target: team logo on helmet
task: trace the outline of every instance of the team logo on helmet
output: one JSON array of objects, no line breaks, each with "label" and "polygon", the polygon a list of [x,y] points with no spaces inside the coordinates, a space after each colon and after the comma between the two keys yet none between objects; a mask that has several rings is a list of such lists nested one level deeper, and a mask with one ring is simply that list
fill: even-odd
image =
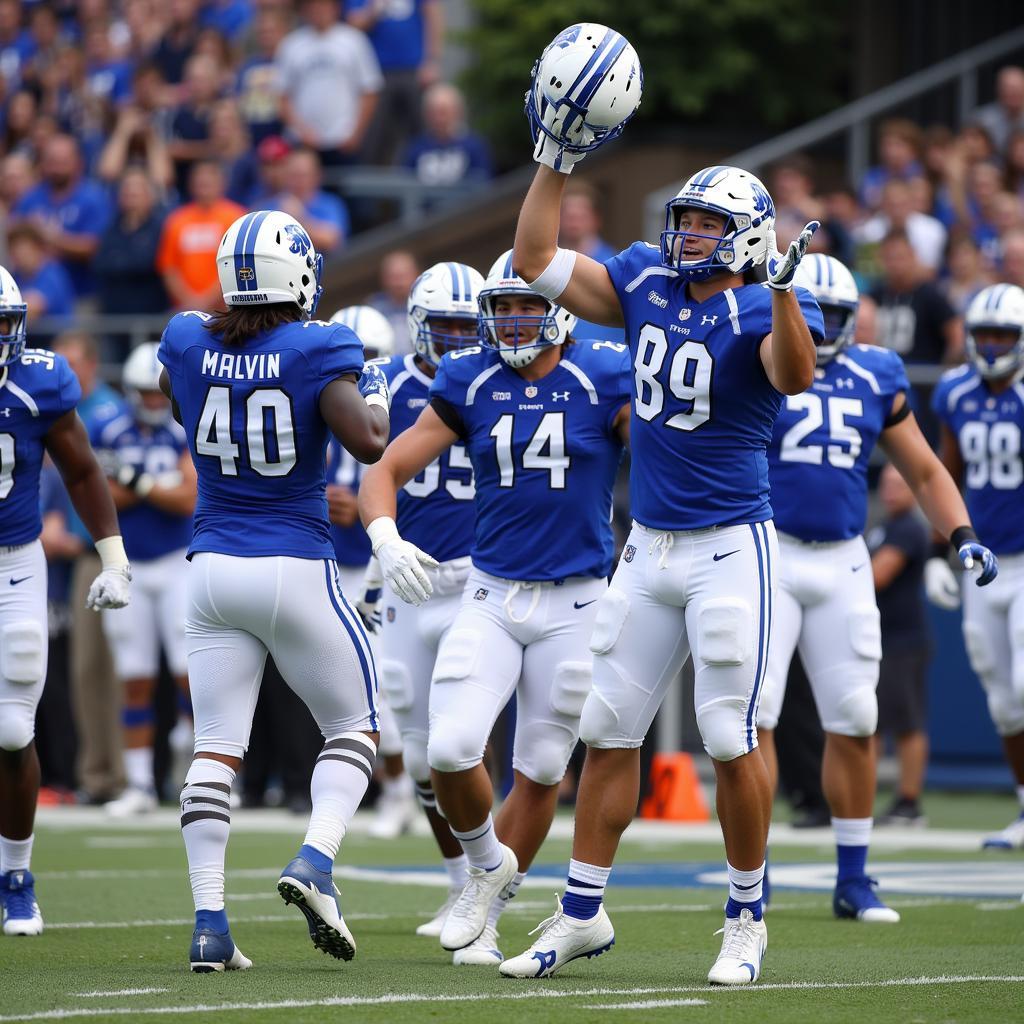
[{"label": "team logo on helmet", "polygon": [[311,239],[304,229],[300,225],[292,223],[286,226],[284,230],[290,242],[289,249],[293,254],[306,255],[312,247]]},{"label": "team logo on helmet", "polygon": [[579,24],[575,24],[563,30],[552,42],[551,47],[566,47],[577,41],[582,26]]},{"label": "team logo on helmet", "polygon": [[253,268],[243,266],[238,269],[237,276],[239,281],[252,281],[255,277],[255,273]]}]

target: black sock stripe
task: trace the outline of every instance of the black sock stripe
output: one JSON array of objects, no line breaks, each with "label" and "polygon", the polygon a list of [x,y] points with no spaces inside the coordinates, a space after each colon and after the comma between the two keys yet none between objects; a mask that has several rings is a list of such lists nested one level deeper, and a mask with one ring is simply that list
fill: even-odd
[{"label": "black sock stripe", "polygon": [[341,761],[356,767],[363,772],[369,782],[372,777],[372,771],[367,765],[355,758],[339,753],[327,753],[321,755],[318,759],[318,764],[320,761],[331,760]]},{"label": "black sock stripe", "polygon": [[231,820],[229,815],[214,811],[204,811],[200,810],[181,814],[181,828],[196,821],[208,819],[220,820],[229,824]]},{"label": "black sock stripe", "polygon": [[453,834],[461,841],[474,841],[484,836],[491,830],[493,826],[491,822],[489,822],[475,834],[470,834],[460,833],[456,834],[453,829]]},{"label": "black sock stripe", "polygon": [[184,788],[202,788],[209,789],[229,794],[231,790],[231,786],[227,784],[215,782],[204,782],[186,782]]},{"label": "black sock stripe", "polygon": [[183,809],[186,804],[197,804],[197,805],[221,807],[225,810],[230,810],[230,805],[228,801],[215,799],[215,798],[198,795],[191,796],[182,796],[181,803]]},{"label": "black sock stripe", "polygon": [[343,737],[332,740],[326,742],[323,748],[323,752],[330,750],[348,750],[362,754],[372,761],[376,752],[373,743],[368,740],[362,741]]}]

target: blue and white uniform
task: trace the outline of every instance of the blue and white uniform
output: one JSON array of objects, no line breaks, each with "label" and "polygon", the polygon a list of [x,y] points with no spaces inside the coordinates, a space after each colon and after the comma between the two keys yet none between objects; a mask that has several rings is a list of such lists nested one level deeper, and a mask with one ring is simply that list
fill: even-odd
[{"label": "blue and white uniform", "polygon": [[965,498],[971,521],[980,541],[999,556],[999,576],[986,587],[976,587],[969,574],[964,574],[962,589],[964,639],[971,664],[985,688],[990,713],[999,735],[1013,736],[1024,732],[1024,514],[1024,456],[1021,451],[1024,428],[1024,382],[1020,381],[996,395],[973,366],[963,366],[946,372],[932,395],[933,410],[956,437],[965,468]]},{"label": "blue and white uniform", "polygon": [[[144,500],[119,512],[122,534],[133,573],[133,600],[126,608],[103,611],[103,628],[109,642],[119,680],[154,679],[159,673],[159,651],[162,645],[172,674],[183,677],[188,670],[184,627],[187,606],[185,553],[192,536],[192,516],[169,513]],[[161,486],[174,486],[181,482],[180,462],[188,447],[183,429],[168,416],[167,423],[152,427],[137,422],[130,408],[111,412],[94,423],[90,431],[92,446],[105,459],[153,476]]]},{"label": "blue and white uniform", "polygon": [[[380,673],[381,685],[400,730],[406,770],[416,782],[427,783],[430,777],[427,748],[430,683],[440,643],[455,619],[469,572],[475,513],[473,471],[464,446],[457,443],[398,491],[396,524],[404,539],[431,553],[441,565],[428,573],[434,589],[430,600],[420,606],[406,605],[385,582],[384,612],[382,621]],[[412,426],[428,403],[432,379],[419,367],[413,354],[398,355],[381,364],[391,389],[391,440]]]},{"label": "blue and white uniform", "polygon": [[442,772],[462,771],[480,762],[492,725],[514,691],[517,696],[517,724],[512,766],[534,782],[552,786],[561,779],[578,734],[579,716],[593,679],[587,645],[598,600],[605,591],[613,555],[611,520],[612,487],[623,449],[613,420],[629,399],[629,353],[623,344],[589,341],[564,347],[561,360],[548,376],[531,382],[506,365],[498,351],[469,349],[444,356],[430,390],[431,407],[459,437],[470,457],[476,486],[476,517],[471,551],[473,565],[456,619],[440,646],[430,694],[429,764]]},{"label": "blue and white uniform", "polygon": [[[717,293],[702,303],[695,302],[680,274],[662,265],[660,249],[638,242],[605,264],[622,308],[633,368],[631,497],[634,525],[608,593],[600,603],[593,636],[594,688],[582,713],[581,734],[587,745],[602,748],[639,747],[662,700],[693,649],[696,717],[707,752],[723,762],[750,752],[756,744],[755,712],[765,673],[778,555],[769,496],[767,449],[782,399],[767,377],[760,358],[760,344],[772,329],[771,292],[763,286],[746,286]],[[823,334],[822,314],[808,291],[794,289],[812,334]]]},{"label": "blue and white uniform", "polygon": [[188,663],[196,721],[196,748],[241,757],[247,747],[252,714],[268,649],[289,686],[305,701],[327,740],[346,732],[377,730],[376,675],[365,631],[341,591],[327,514],[325,461],[329,432],[317,406],[322,389],[338,376],[361,373],[364,357],[359,339],[346,326],[309,321],[281,325],[239,347],[228,347],[206,328],[208,314],[192,311],[175,315],[163,333],[158,357],[167,370],[198,475],[198,496],[189,559]]},{"label": "blue and white uniform", "polygon": [[877,688],[881,638],[870,556],[861,534],[867,517],[869,459],[900,395],[910,396],[910,387],[901,358],[889,349],[852,345],[816,370],[810,389],[784,399],[769,449],[771,496],[780,543],[780,563],[768,666],[757,719],[759,726],[773,730],[779,719],[792,655],[798,647],[825,730],[841,735],[872,736],[877,726]]},{"label": "blue and white uniform", "polygon": [[64,357],[44,350],[26,349],[20,360],[9,366],[6,382],[0,389],[0,596],[0,750],[21,750],[33,740],[36,708],[43,690],[47,664],[47,567],[41,543],[40,478],[46,435],[56,421],[75,408],[82,395],[79,385]]}]

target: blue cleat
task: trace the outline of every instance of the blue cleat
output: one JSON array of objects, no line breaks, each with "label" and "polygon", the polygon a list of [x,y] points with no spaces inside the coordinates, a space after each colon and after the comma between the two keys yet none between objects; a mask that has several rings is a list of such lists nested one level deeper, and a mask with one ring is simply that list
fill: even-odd
[{"label": "blue cleat", "polygon": [[849,879],[837,884],[833,897],[833,911],[837,918],[853,919],[869,923],[897,923],[901,920],[899,913],[883,904],[874,892],[878,884],[877,880],[865,875]]},{"label": "blue cleat", "polygon": [[190,965],[192,973],[210,973],[234,970],[244,970],[252,967],[252,963],[235,945],[229,932],[220,933],[210,928],[197,927],[194,931],[190,951]]},{"label": "blue cleat", "polygon": [[2,908],[3,934],[10,936],[33,936],[43,934],[43,921],[34,890],[34,877],[29,870],[15,870],[5,874],[0,885]]},{"label": "blue cleat", "polygon": [[329,872],[319,870],[302,856],[297,856],[286,867],[280,877],[277,889],[287,905],[295,904],[306,918],[311,940],[316,948],[329,955],[345,961],[352,960],[356,953],[356,943],[341,915],[337,899],[338,891]]}]

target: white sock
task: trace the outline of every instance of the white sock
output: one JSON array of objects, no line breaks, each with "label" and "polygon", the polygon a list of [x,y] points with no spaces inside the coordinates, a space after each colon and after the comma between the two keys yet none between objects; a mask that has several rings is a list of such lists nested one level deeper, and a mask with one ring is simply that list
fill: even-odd
[{"label": "white sock", "polygon": [[224,763],[210,759],[201,758],[194,761],[189,769],[181,795],[181,828],[188,860],[190,881],[196,910],[224,910],[224,862],[230,827],[229,796],[235,771]]},{"label": "white sock", "polygon": [[452,834],[461,844],[466,854],[470,866],[491,871],[500,865],[502,857],[490,812],[483,823],[472,829],[461,833],[452,828]]},{"label": "white sock", "polygon": [[449,878],[449,888],[461,890],[464,886],[468,876],[467,872],[468,862],[466,855],[463,853],[456,857],[450,858],[443,858],[444,865]]},{"label": "white sock", "polygon": [[833,817],[831,822],[837,846],[847,846],[866,847],[870,845],[873,823],[872,817],[857,819],[845,819]]},{"label": "white sock", "polygon": [[488,916],[488,924],[496,926],[501,915],[507,907],[509,902],[515,897],[526,876],[526,872],[517,872],[512,881],[505,887],[492,904]]},{"label": "white sock", "polygon": [[363,732],[348,732],[327,741],[315,765],[311,781],[312,812],[304,843],[320,851],[333,861],[336,856],[345,832],[365,793],[372,775],[377,748]]},{"label": "white sock", "polygon": [[1018,799],[1023,812],[1024,810],[1024,785],[1018,785],[1016,788]]},{"label": "white sock", "polygon": [[414,790],[411,778],[407,774],[403,773],[395,778],[384,778],[382,782],[382,795],[392,800],[405,800],[413,796]]},{"label": "white sock", "polygon": [[124,766],[128,787],[145,792],[152,792],[154,788],[153,755],[152,746],[142,748],[128,749],[123,752]]},{"label": "white sock", "polygon": [[0,836],[0,872],[4,873],[17,870],[29,870],[31,855],[34,839],[34,834],[27,839],[23,840],[15,840]]},{"label": "white sock", "polygon": [[764,870],[766,865],[763,863],[759,868],[751,870],[742,870],[734,868],[731,864],[727,864],[729,883],[729,898],[738,903],[759,903],[762,899]]}]

